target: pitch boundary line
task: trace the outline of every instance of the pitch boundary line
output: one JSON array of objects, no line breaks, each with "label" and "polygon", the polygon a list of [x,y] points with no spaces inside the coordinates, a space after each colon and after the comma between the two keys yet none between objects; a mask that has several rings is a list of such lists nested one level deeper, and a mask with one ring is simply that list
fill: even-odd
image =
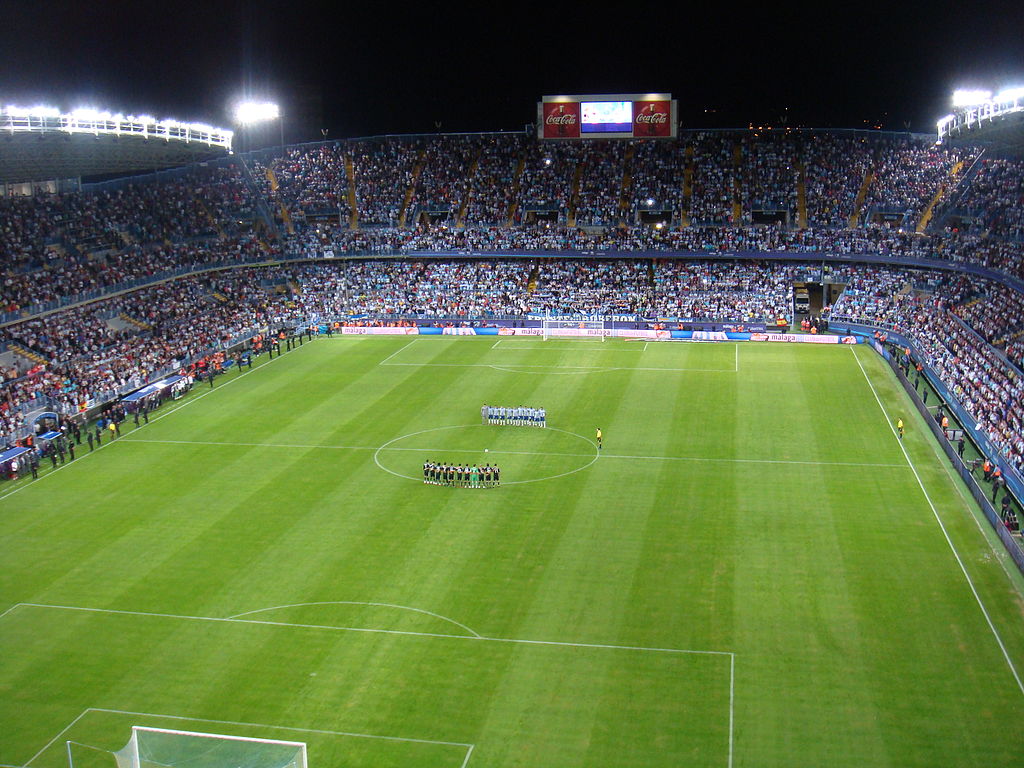
[{"label": "pitch boundary line", "polygon": [[433,612],[408,606],[387,603],[356,601],[317,601],[273,606],[254,610],[233,615],[227,618],[236,619],[260,613],[289,608],[298,607],[329,605],[352,605],[394,608],[406,610],[437,618],[455,625],[465,630],[479,639],[481,635],[469,627],[455,620]]},{"label": "pitch boundary line", "polygon": [[[188,399],[170,410],[154,417],[150,421],[135,428],[130,434],[135,434],[138,430],[169,416],[217,391],[221,391],[225,387],[273,363],[275,359],[269,359],[258,366],[233,377],[223,383],[219,387],[211,388],[204,392]],[[27,483],[7,492],[0,496],[1,501],[47,478],[68,467],[76,465],[80,461],[122,440],[131,439],[126,437],[119,437],[97,447],[95,451],[82,454],[79,459],[65,463],[43,475],[37,480]],[[278,354],[277,360],[281,359],[282,354]]]},{"label": "pitch boundary line", "polygon": [[[806,460],[738,458],[728,457],[658,456],[602,453],[600,458],[609,459],[658,461],[682,461],[716,463],[742,463],[788,465],[909,469],[905,464],[861,462],[837,462]],[[378,446],[361,446],[263,443],[141,439],[126,437],[119,439],[126,442],[179,445],[196,445],[293,449],[320,449],[376,451],[478,453],[483,449],[435,448],[409,448]],[[520,455],[588,458],[591,454],[584,454],[553,452],[537,452],[490,449],[491,453],[506,455]]]},{"label": "pitch boundary line", "polygon": [[60,731],[41,749],[27,761],[19,766],[0,764],[0,768],[27,768],[52,746],[84,717],[91,712],[184,721],[269,729],[297,733],[310,733],[320,735],[372,739],[439,746],[466,748],[466,753],[460,768],[465,768],[476,744],[417,738],[359,733],[310,728],[304,728],[208,718],[173,715],[96,707],[88,707]]},{"label": "pitch boundary line", "polygon": [[946,541],[954,556],[983,615],[1022,694],[1024,694],[1024,684],[975,586],[958,551],[955,546],[916,468],[889,417],[874,385],[863,366],[854,348],[852,346],[851,351],[864,377],[868,384],[892,434],[896,439],[903,454],[914,475],[921,490]]}]

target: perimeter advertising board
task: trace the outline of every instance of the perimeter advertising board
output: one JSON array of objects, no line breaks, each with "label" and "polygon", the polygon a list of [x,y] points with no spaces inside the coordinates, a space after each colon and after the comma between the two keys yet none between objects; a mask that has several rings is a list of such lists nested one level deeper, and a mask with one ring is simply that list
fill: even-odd
[{"label": "perimeter advertising board", "polygon": [[671,94],[606,94],[602,95],[576,95],[544,96],[538,106],[537,134],[539,139],[574,140],[593,138],[673,138],[677,136],[677,102],[671,98]]}]

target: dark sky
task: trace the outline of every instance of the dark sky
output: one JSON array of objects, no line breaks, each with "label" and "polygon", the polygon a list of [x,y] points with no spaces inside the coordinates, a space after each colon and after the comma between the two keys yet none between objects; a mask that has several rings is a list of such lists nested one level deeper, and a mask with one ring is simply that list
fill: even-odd
[{"label": "dark sky", "polygon": [[326,4],[217,0],[171,3],[98,1],[9,0],[0,16],[0,45],[4,62],[0,86],[1,103],[88,106],[229,125],[228,102],[243,90],[281,102],[288,139],[318,139],[322,128],[334,137],[420,132],[448,131],[518,130],[535,118],[535,104],[542,94],[670,91],[679,102],[682,126],[731,127],[778,121],[787,109],[789,125],[846,127],[881,124],[884,128],[928,132],[947,110],[951,89],[964,84],[993,88],[1024,83],[1024,2],[766,4],[747,12],[741,3],[618,2],[615,11],[598,11],[595,2],[533,4],[481,1],[473,12],[461,5],[350,0]]}]

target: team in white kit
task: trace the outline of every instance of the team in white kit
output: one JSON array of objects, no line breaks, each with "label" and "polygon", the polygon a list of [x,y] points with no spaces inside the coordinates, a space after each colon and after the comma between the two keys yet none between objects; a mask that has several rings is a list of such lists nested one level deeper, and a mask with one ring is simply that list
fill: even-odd
[{"label": "team in white kit", "polygon": [[546,409],[542,408],[520,407],[504,407],[483,405],[481,409],[482,423],[488,424],[542,427],[546,427]]}]

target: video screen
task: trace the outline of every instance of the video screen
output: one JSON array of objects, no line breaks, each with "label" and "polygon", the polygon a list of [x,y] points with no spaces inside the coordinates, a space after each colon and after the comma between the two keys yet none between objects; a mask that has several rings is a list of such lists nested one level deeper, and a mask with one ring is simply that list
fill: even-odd
[{"label": "video screen", "polygon": [[581,102],[581,133],[627,133],[632,131],[632,101],[602,101],[600,102]]}]

